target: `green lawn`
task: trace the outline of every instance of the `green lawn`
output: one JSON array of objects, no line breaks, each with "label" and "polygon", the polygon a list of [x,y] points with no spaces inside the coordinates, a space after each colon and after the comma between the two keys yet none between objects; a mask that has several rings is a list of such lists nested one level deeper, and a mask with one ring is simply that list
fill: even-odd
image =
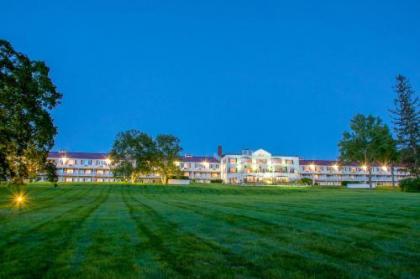
[{"label": "green lawn", "polygon": [[181,277],[228,278],[420,278],[420,194],[394,191],[261,187],[196,186],[143,186],[77,184],[55,188],[51,186],[33,185],[27,187],[29,203],[20,210],[11,207],[9,190],[0,186],[0,278],[176,278]]}]

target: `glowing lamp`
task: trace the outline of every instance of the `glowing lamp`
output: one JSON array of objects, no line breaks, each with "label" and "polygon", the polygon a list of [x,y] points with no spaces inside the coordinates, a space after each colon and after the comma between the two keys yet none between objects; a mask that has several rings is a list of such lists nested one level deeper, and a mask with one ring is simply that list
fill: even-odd
[{"label": "glowing lamp", "polygon": [[26,196],[22,193],[18,193],[13,196],[13,202],[16,207],[23,207],[25,204],[27,200]]}]

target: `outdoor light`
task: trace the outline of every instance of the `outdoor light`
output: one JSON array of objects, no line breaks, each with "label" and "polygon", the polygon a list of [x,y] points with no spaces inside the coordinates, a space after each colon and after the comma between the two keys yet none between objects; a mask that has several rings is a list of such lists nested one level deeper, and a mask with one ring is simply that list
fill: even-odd
[{"label": "outdoor light", "polygon": [[12,199],[14,206],[19,208],[24,206],[27,201],[27,199],[24,193],[15,193]]},{"label": "outdoor light", "polygon": [[106,157],[105,161],[107,165],[110,165],[112,161],[111,159],[107,158]]},{"label": "outdoor light", "polygon": [[203,161],[202,163],[206,169],[207,168],[209,167],[209,163],[207,161]]},{"label": "outdoor light", "polygon": [[367,170],[367,166],[366,165],[362,165],[361,167],[365,172]]},{"label": "outdoor light", "polygon": [[387,172],[388,171],[388,167],[385,165],[383,165],[382,168],[383,171]]},{"label": "outdoor light", "polygon": [[316,170],[315,169],[315,165],[314,164],[310,164],[309,166],[312,171]]},{"label": "outdoor light", "polygon": [[339,168],[337,164],[334,164],[333,167],[335,171],[336,169],[336,172]]}]

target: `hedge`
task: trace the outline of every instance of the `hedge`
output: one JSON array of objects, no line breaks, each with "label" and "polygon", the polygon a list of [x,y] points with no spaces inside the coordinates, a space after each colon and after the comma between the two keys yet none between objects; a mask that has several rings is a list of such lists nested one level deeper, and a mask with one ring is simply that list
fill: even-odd
[{"label": "hedge", "polygon": [[400,181],[400,184],[399,184],[401,191],[408,192],[420,192],[420,178],[408,178]]}]

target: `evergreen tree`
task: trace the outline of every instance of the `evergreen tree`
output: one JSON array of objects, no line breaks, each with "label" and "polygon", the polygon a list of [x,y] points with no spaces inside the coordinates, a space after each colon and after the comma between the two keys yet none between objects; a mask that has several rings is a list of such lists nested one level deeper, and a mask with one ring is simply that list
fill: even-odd
[{"label": "evergreen tree", "polygon": [[396,134],[398,147],[400,155],[401,162],[407,165],[412,175],[419,176],[419,165],[420,161],[419,158],[420,154],[419,150],[420,136],[420,130],[419,123],[420,119],[419,100],[411,86],[408,79],[401,75],[397,75],[396,80],[396,85],[394,89],[396,94],[394,101],[395,108],[391,111],[393,118],[394,129]]}]

